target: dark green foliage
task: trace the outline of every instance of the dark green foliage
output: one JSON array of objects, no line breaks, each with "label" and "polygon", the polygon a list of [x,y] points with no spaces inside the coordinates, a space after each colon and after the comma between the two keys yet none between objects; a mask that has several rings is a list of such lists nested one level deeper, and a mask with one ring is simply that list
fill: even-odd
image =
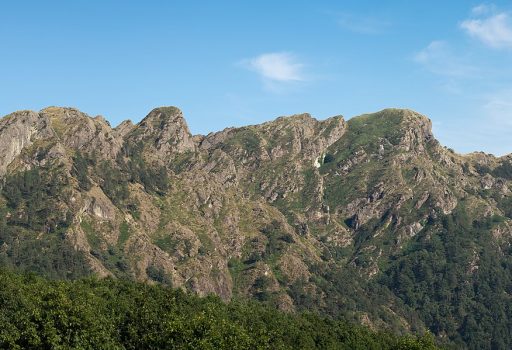
[{"label": "dark green foliage", "polygon": [[252,287],[253,289],[253,294],[256,299],[256,300],[263,301],[269,301],[271,298],[271,294],[268,290],[268,289],[271,285],[271,279],[265,276],[261,276],[257,278],[256,279]]},{"label": "dark green foliage", "polygon": [[106,161],[103,161],[99,166],[97,171],[102,181],[100,181],[100,186],[104,192],[113,202],[113,203],[118,205],[123,203],[129,196],[128,185],[128,176],[120,171],[117,167]]},{"label": "dark green foliage", "polygon": [[508,161],[503,161],[500,165],[493,169],[492,170],[489,166],[477,164],[475,167],[476,171],[481,175],[490,174],[495,177],[503,178],[508,180],[512,180],[512,163]]},{"label": "dark green foliage", "polygon": [[61,168],[36,168],[15,174],[7,177],[1,192],[6,202],[6,207],[0,206],[0,264],[21,270],[37,272],[53,278],[74,278],[88,274],[87,265],[82,253],[77,251],[66,241],[64,236],[68,227],[72,222],[72,213],[62,205],[66,200],[65,190],[68,183]]},{"label": "dark green foliage", "polygon": [[[231,258],[228,265],[233,282],[233,295],[252,297],[267,305],[281,305],[286,293],[299,311],[316,311],[357,324],[367,317],[377,328],[395,332],[431,330],[440,340],[458,348],[512,349],[512,256],[505,218],[512,218],[512,198],[504,187],[511,185],[497,178],[494,188],[483,190],[477,186],[461,189],[453,170],[433,161],[433,174],[451,177],[459,206],[450,216],[437,209],[435,190],[419,180],[425,164],[412,163],[393,165],[390,157],[406,151],[396,146],[404,136],[403,118],[387,111],[374,115],[350,119],[346,134],[326,150],[320,169],[300,165],[298,158],[282,157],[267,166],[258,154],[261,148],[292,144],[293,134],[288,132],[276,141],[252,126],[228,133],[228,140],[220,145],[246,168],[255,170],[246,184],[252,189],[233,197],[211,190],[223,200],[222,210],[213,223],[224,245],[228,241],[223,221],[231,207],[240,205],[240,217],[248,216],[239,232],[245,237],[241,256]],[[255,303],[223,305],[217,298],[198,299],[172,290],[126,282],[102,281],[52,282],[0,272],[0,348],[277,348],[431,348],[431,339],[401,338],[336,321],[303,314],[284,315]],[[51,278],[76,278],[89,274],[89,263],[65,238],[72,218],[65,189],[71,187],[62,168],[45,167],[8,176],[2,183],[0,203],[0,265],[16,270],[37,272]],[[160,140],[149,139],[142,143],[126,143],[115,161],[98,161],[76,151],[71,172],[82,192],[91,189],[93,179],[124,214],[130,212],[135,220],[140,219],[139,199],[130,197],[129,184],[141,184],[148,194],[162,196],[169,192],[168,170],[147,153],[147,145]],[[80,225],[90,245],[90,254],[118,278],[132,278],[145,272],[131,269],[136,265],[126,244],[139,226],[96,221],[86,215]],[[165,201],[174,202],[171,217],[199,234],[199,262],[218,250],[193,215],[204,215],[187,201],[172,201],[190,192],[172,189],[177,198],[150,196],[160,209]],[[246,198],[266,192],[262,187],[275,183],[276,202],[268,203],[284,213],[268,212],[259,221],[242,211]],[[155,244],[172,255],[183,243],[185,253],[176,263],[194,259],[192,240],[163,233],[164,224],[153,238]],[[512,164],[503,158],[490,166],[467,162],[462,165],[466,176],[471,176],[473,165],[481,175],[489,174],[500,179],[512,179]],[[168,168],[171,175],[193,173],[195,161],[219,154],[188,152],[173,156]],[[391,183],[401,176],[415,196],[408,200],[392,190],[380,193],[377,183]],[[367,221],[364,216],[380,213],[379,207],[373,213],[345,210],[383,199],[389,210]],[[171,285],[171,279],[159,265],[147,266],[146,277],[159,284]],[[464,208],[464,201],[471,201],[471,213],[480,212],[481,198],[489,201],[494,216],[473,218]],[[287,252],[307,266],[296,264],[301,277],[292,279],[294,265],[280,259]],[[419,208],[414,204],[423,190],[433,193]],[[421,223],[421,230],[413,235],[404,229],[411,223]],[[264,264],[273,271],[269,278],[257,272]],[[117,243],[104,238],[115,230],[120,230]],[[45,147],[32,157],[42,162],[47,156]],[[298,230],[291,235],[284,218]],[[324,218],[315,220],[317,210],[324,210]],[[212,173],[227,164],[220,159]],[[217,279],[215,267],[207,278]],[[321,260],[312,258],[315,251],[321,254]],[[298,179],[280,178],[282,173]],[[503,231],[490,233],[498,225]],[[154,121],[163,128],[165,120]]]},{"label": "dark green foliage", "polygon": [[60,201],[64,200],[62,191],[67,184],[67,180],[59,169],[35,168],[22,172],[7,177],[1,193],[7,201],[7,206],[10,212],[8,224],[29,228],[36,231],[53,232],[65,228],[70,224],[71,216],[69,212],[59,207]]},{"label": "dark green foliage", "polygon": [[77,151],[76,155],[73,158],[73,166],[71,171],[71,175],[73,175],[78,181],[80,189],[87,191],[91,189],[92,184],[88,176],[88,167],[89,163],[87,159],[83,157],[82,153]]},{"label": "dark green foliage", "polygon": [[328,153],[324,156],[323,163],[324,164],[325,164],[333,162],[335,159],[334,155],[330,153]]},{"label": "dark green foliage", "polygon": [[492,171],[488,166],[484,165],[476,164],[475,166],[475,170],[481,175],[490,174]]},{"label": "dark green foliage", "polygon": [[[386,213],[381,220],[374,219],[357,229],[353,245],[354,251],[348,257],[348,264],[321,264],[310,266],[311,277],[307,280],[298,280],[288,286],[288,292],[298,309],[305,310],[317,309],[332,315],[342,315],[345,319],[355,322],[360,321],[359,312],[363,311],[373,320],[380,320],[386,328],[397,332],[403,329],[401,324],[384,309],[390,307],[407,321],[413,331],[421,332],[425,326],[446,343],[457,348],[482,349],[512,349],[511,333],[512,321],[509,314],[512,309],[512,250],[507,243],[502,243],[491,235],[492,230],[498,226],[504,227],[505,218],[499,215],[475,219],[468,213],[462,200],[452,214],[447,215],[437,212],[435,220],[425,220],[423,230],[398,251],[389,253],[389,258],[379,260],[380,273],[370,280],[358,269],[371,267],[377,255],[387,247],[385,233],[381,233],[382,244],[373,235],[389,217]],[[397,236],[391,220],[388,230],[391,239]],[[319,289],[321,293],[311,293],[312,284]],[[501,207],[510,207],[508,197]],[[374,244],[380,249],[365,249]],[[318,294],[326,295],[318,301]],[[328,250],[323,254],[333,254]]]},{"label": "dark green foliage", "polygon": [[138,217],[137,203],[133,199],[129,201],[129,194],[128,183],[141,183],[147,192],[163,195],[167,192],[169,179],[166,167],[151,164],[147,164],[142,155],[143,147],[143,143],[138,143],[134,145],[126,143],[115,162],[103,161],[96,165],[93,159],[87,159],[78,151],[73,160],[72,175],[77,178],[79,185],[82,190],[89,190],[92,184],[89,178],[89,173],[88,166],[93,165],[96,174],[99,178],[97,181],[104,192],[112,201],[116,205],[128,208],[134,217]]},{"label": "dark green foliage", "polygon": [[493,170],[492,173],[493,176],[503,178],[508,180],[512,180],[512,163],[508,161],[504,161],[504,162]]},{"label": "dark green foliage", "polygon": [[259,230],[269,239],[266,245],[265,255],[268,259],[268,257],[281,254],[285,250],[287,245],[294,242],[293,237],[283,229],[280,222],[274,220],[274,221]]},{"label": "dark green foliage", "polygon": [[142,142],[134,144],[126,143],[123,147],[123,153],[126,158],[118,158],[117,161],[122,170],[128,174],[129,181],[136,183],[138,182],[144,185],[145,190],[152,193],[156,193],[163,196],[168,190],[169,180],[166,167],[153,164],[148,164],[143,156],[143,151],[144,147]]},{"label": "dark green foliage", "polygon": [[51,278],[75,278],[84,276],[90,274],[87,263],[82,253],[77,251],[59,235],[48,235],[42,239],[35,233],[22,229],[0,224],[0,260],[0,266],[8,266],[18,270],[35,272]]},{"label": "dark green foliage", "polygon": [[171,279],[166,275],[165,271],[161,268],[157,267],[153,265],[150,265],[146,270],[147,276],[153,280],[153,281],[161,283],[170,286],[172,283]]},{"label": "dark green foliage", "polygon": [[125,221],[123,221],[120,226],[120,229],[118,241],[118,245],[122,247],[126,242],[129,238],[131,233],[130,230],[130,228],[127,222]]},{"label": "dark green foliage", "polygon": [[512,196],[508,197],[502,197],[497,199],[500,209],[502,209],[504,213],[505,216],[509,218],[512,218]]},{"label": "dark green foliage", "polygon": [[397,337],[387,333],[375,333],[365,328],[308,314],[287,314],[253,303],[232,302],[226,305],[217,297],[198,298],[177,290],[125,281],[88,279],[71,282],[52,282],[30,275],[16,275],[0,269],[0,348],[19,349],[31,348],[36,349],[78,348],[83,349],[405,349],[436,349],[432,337],[428,335],[418,338],[409,336]]},{"label": "dark green foliage", "polygon": [[380,282],[388,287],[408,306],[416,311],[428,327],[437,335],[446,334],[454,344],[460,347],[466,346],[471,349],[510,349],[512,345],[510,334],[512,323],[510,316],[512,304],[509,294],[512,290],[512,259],[510,253],[500,254],[489,232],[492,227],[502,222],[503,218],[495,216],[479,221],[472,221],[461,207],[453,213],[442,218],[442,227],[432,226],[407,249],[391,263]]}]

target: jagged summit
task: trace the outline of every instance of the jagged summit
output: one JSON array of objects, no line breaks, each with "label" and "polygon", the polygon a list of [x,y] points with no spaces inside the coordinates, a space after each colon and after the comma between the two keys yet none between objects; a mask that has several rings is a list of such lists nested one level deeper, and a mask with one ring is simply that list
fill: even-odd
[{"label": "jagged summit", "polygon": [[416,127],[424,130],[428,134],[432,134],[432,121],[426,116],[410,109],[389,108],[373,113],[365,114],[351,118],[350,120],[356,121],[360,121],[364,123],[372,122],[376,123],[383,122],[392,127]]},{"label": "jagged summit", "polygon": [[135,143],[142,142],[148,148],[150,152],[162,158],[171,158],[173,153],[181,153],[189,151],[194,151],[196,146],[191,133],[181,111],[175,107],[160,107],[154,109],[126,136],[131,142]]},{"label": "jagged summit", "polygon": [[186,125],[182,112],[179,108],[172,106],[166,107],[158,107],[153,109],[138,125],[145,128],[155,128],[153,129],[163,128],[166,124],[177,123],[182,123]]},{"label": "jagged summit", "polygon": [[[287,130],[293,128],[305,138],[311,137],[310,131],[317,125],[326,125],[347,128],[374,135],[387,131],[409,132],[408,138],[404,140],[406,144],[413,144],[415,138],[420,143],[435,140],[432,131],[432,122],[428,117],[409,109],[389,108],[373,113],[353,117],[346,121],[341,115],[319,121],[308,113],[304,113],[279,117],[274,120],[260,124],[246,127],[230,128],[216,132],[212,132],[205,136],[201,135],[192,136],[181,110],[174,106],[165,106],[155,108],[135,126],[131,121],[124,121],[113,129],[110,124],[104,117],[100,116],[91,117],[75,108],[67,107],[49,106],[37,112],[27,110],[14,112],[0,119],[0,127],[5,128],[19,119],[32,122],[35,129],[49,127],[44,133],[53,132],[60,137],[64,138],[64,143],[76,148],[82,148],[84,142],[91,142],[95,136],[106,139],[96,144],[113,143],[117,145],[113,148],[109,145],[107,151],[113,156],[119,149],[125,138],[130,137],[135,142],[152,143],[156,152],[163,157],[170,157],[175,150],[179,153],[193,151],[198,147],[205,147],[222,139],[227,135],[251,128],[262,131],[268,128],[264,133],[271,133],[270,129],[281,130]],[[467,155],[458,155],[462,157],[475,158],[477,151]],[[507,155],[497,159],[508,159]],[[494,155],[486,155],[494,159]]]}]

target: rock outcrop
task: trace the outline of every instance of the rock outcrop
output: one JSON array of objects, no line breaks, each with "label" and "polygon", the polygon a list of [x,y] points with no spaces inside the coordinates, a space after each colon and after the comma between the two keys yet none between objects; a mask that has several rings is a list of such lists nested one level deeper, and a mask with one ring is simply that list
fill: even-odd
[{"label": "rock outcrop", "polygon": [[5,175],[7,168],[16,157],[19,156],[24,149],[30,146],[37,140],[42,140],[50,138],[54,135],[47,118],[35,112],[29,111],[20,111],[6,116],[0,120],[0,176]]}]

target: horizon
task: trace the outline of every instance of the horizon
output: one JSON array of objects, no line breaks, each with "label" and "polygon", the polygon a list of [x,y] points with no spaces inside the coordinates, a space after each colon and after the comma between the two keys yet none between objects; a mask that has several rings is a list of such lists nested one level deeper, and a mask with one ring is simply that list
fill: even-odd
[{"label": "horizon", "polygon": [[214,3],[154,2],[142,5],[117,1],[105,3],[90,1],[40,3],[35,1],[5,5],[0,17],[0,42],[4,51],[1,60],[0,73],[3,83],[0,92],[0,114],[4,116],[20,109],[39,110],[51,105],[77,108],[91,116],[102,115],[114,126],[127,119],[137,123],[156,105],[174,105],[182,110],[192,134],[205,134],[231,127],[258,124],[283,116],[307,113],[320,120],[341,114],[346,119],[388,108],[409,108],[432,119],[434,134],[441,143],[459,153],[484,152],[500,156],[512,153],[512,69],[509,64],[512,54],[512,4],[505,1],[456,1],[449,4],[439,1],[422,4],[408,4],[402,1],[386,3],[350,1],[339,4],[333,1],[283,3],[277,4],[267,1],[251,4],[222,1]]}]

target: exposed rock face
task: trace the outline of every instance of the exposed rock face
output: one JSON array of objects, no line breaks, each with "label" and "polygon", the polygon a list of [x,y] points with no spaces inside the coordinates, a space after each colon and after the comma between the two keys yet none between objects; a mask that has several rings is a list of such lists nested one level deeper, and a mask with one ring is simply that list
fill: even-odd
[{"label": "exposed rock face", "polygon": [[127,120],[125,121],[124,121],[115,128],[114,131],[116,138],[122,139],[135,128],[135,126],[131,121]]},{"label": "exposed rock face", "polygon": [[196,145],[180,110],[174,107],[161,107],[153,110],[137,125],[127,137],[128,141],[132,143],[141,143],[148,148],[148,154],[165,163],[177,154],[195,151]]},{"label": "exposed rock face", "polygon": [[108,123],[105,119],[101,117],[91,118],[85,114],[73,108],[49,107],[40,111],[40,115],[50,120],[52,129],[54,130],[59,140],[65,147],[85,152],[89,152],[101,158],[114,159],[122,145],[122,140],[118,139]]},{"label": "exposed rock face", "polygon": [[53,132],[49,126],[49,120],[45,117],[37,113],[30,111],[21,111],[9,115],[0,120],[0,176],[5,174],[8,166],[15,158],[21,154],[22,150],[32,145],[34,141],[48,138],[53,136]]},{"label": "exposed rock face", "polygon": [[[493,243],[492,250],[480,242],[480,251],[488,249],[504,258],[512,241],[512,206],[510,187],[512,179],[512,156],[499,158],[479,153],[461,156],[441,146],[434,138],[429,118],[409,110],[390,109],[345,121],[340,115],[320,122],[307,114],[284,117],[259,125],[228,129],[203,136],[192,136],[180,111],[174,107],[155,108],[137,125],[125,121],[114,129],[101,117],[92,118],[73,108],[49,107],[37,113],[26,111],[14,113],[0,120],[0,177],[22,187],[19,193],[5,187],[0,198],[0,222],[10,234],[20,234],[4,245],[7,256],[13,256],[18,241],[53,242],[57,234],[76,256],[84,256],[83,264],[98,275],[130,277],[151,283],[164,283],[203,294],[214,293],[225,299],[251,296],[288,310],[304,307],[348,314],[354,320],[364,319],[374,325],[385,324],[389,318],[406,328],[412,311],[398,311],[402,301],[398,288],[387,286],[386,305],[376,305],[376,311],[364,307],[372,305],[371,281],[388,281],[399,258],[407,255],[413,247],[428,242],[448,230],[464,216],[464,230],[482,229]],[[60,215],[42,214],[36,227],[22,220],[33,207],[22,201],[35,186],[43,187],[42,195],[49,197]],[[31,169],[39,169],[49,175],[41,185],[25,173]],[[472,276],[483,271],[472,252],[469,272]],[[365,298],[363,302],[347,294],[344,283],[353,285],[353,293]],[[74,257],[65,269],[76,269]],[[8,241],[0,232],[0,241]]]}]

